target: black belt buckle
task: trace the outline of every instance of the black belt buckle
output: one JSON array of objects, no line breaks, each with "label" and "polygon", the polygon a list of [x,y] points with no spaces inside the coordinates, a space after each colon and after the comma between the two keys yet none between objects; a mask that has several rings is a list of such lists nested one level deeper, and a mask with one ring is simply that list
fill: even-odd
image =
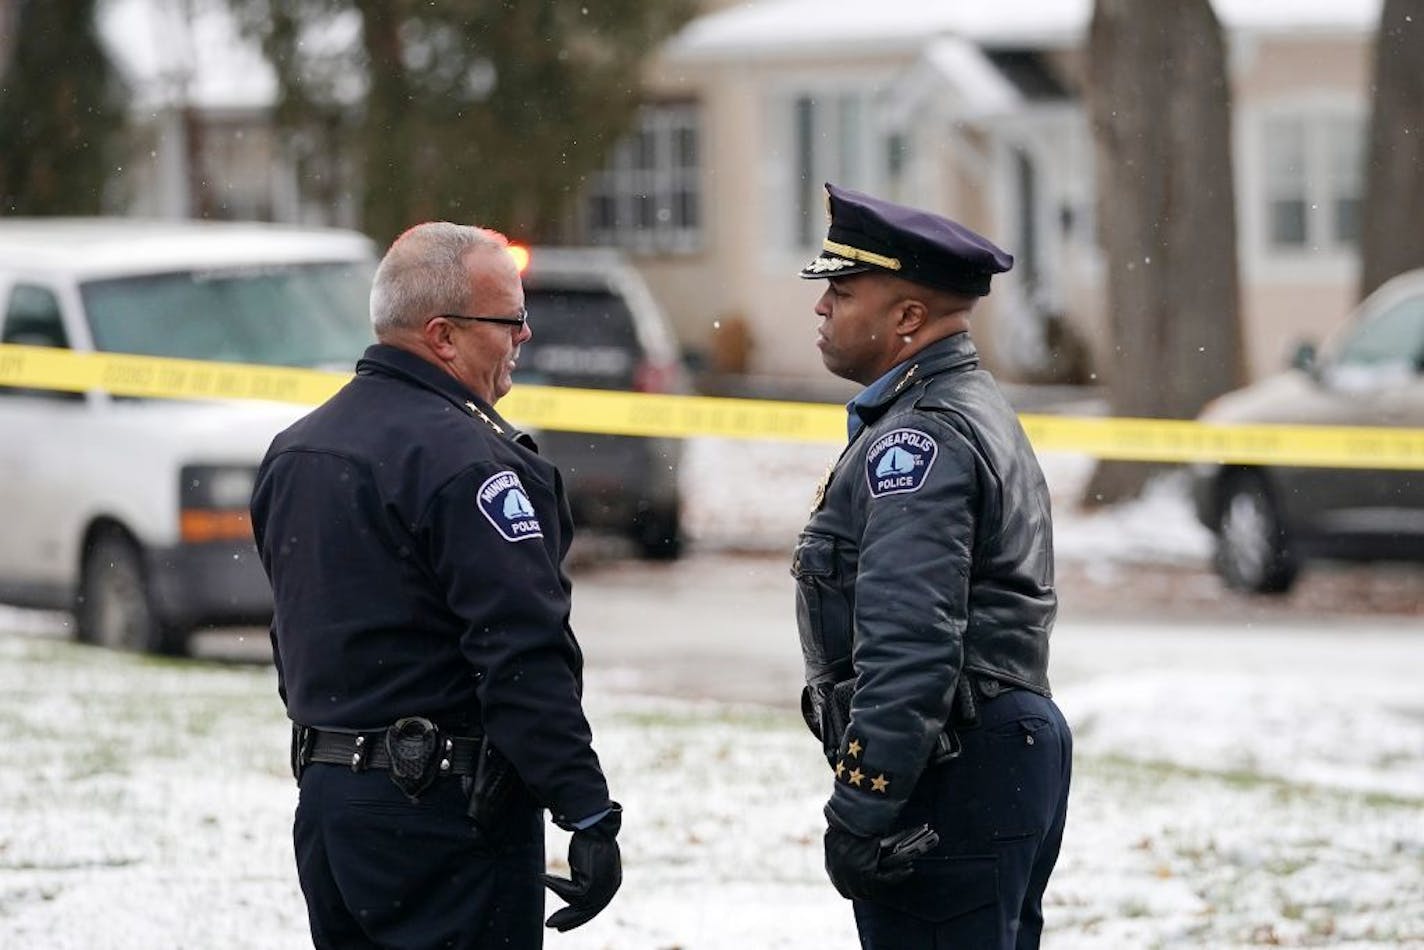
[{"label": "black belt buckle", "polygon": [[293,723],[289,757],[289,763],[294,779],[299,783],[305,767],[310,761],[316,738],[316,731],[304,725]]},{"label": "black belt buckle", "polygon": [[394,784],[410,798],[414,799],[432,783],[438,774],[441,743],[439,729],[429,720],[422,717],[406,717],[397,721],[385,731],[385,745],[390,761],[390,777]]}]

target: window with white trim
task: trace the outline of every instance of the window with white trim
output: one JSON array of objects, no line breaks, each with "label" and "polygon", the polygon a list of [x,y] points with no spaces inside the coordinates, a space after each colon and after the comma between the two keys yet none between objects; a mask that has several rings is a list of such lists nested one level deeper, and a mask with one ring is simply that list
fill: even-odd
[{"label": "window with white trim", "polygon": [[818,247],[826,232],[825,181],[862,191],[879,192],[890,178],[901,174],[908,145],[903,136],[894,136],[883,130],[876,118],[877,89],[855,89],[838,91],[794,94],[789,98],[789,160],[794,199],[788,242],[795,249]]},{"label": "window with white trim", "polygon": [[1354,248],[1358,243],[1363,189],[1364,122],[1358,117],[1340,114],[1275,115],[1263,121],[1264,191],[1265,203],[1264,234],[1266,249],[1276,254],[1310,254],[1335,253]]},{"label": "window with white trim", "polygon": [[700,249],[702,218],[700,180],[701,145],[697,104],[685,103],[646,103],[639,109],[633,130],[616,144],[604,169],[590,177],[586,201],[588,236],[591,242],[647,252],[691,252]]}]

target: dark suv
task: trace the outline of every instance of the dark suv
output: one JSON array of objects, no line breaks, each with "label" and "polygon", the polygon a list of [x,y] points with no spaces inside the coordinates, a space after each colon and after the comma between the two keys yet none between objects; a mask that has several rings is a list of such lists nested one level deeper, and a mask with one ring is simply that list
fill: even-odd
[{"label": "dark suv", "polygon": [[[1193,466],[1195,503],[1199,519],[1217,535],[1216,569],[1228,586],[1257,593],[1279,593],[1290,589],[1304,561],[1311,558],[1424,560],[1424,470],[1198,465]],[[1219,398],[1207,407],[1200,418],[1213,422],[1424,428],[1424,269],[1397,276],[1362,303],[1353,319],[1317,355],[1310,345],[1302,345],[1291,370]]]},{"label": "dark suv", "polygon": [[[657,393],[687,390],[676,341],[663,314],[642,279],[620,253],[603,249],[534,247],[523,273],[532,337],[522,348],[515,380],[528,384]],[[673,559],[681,550],[679,477],[681,446],[679,440],[546,431],[536,434],[542,452],[562,469],[577,526],[616,531],[631,537],[643,557]]]}]

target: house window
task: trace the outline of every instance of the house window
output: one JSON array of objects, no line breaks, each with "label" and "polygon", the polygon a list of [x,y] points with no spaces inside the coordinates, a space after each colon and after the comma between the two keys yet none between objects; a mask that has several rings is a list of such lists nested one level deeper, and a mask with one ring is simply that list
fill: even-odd
[{"label": "house window", "polygon": [[876,93],[869,89],[820,93],[803,93],[790,98],[790,127],[793,138],[788,153],[792,162],[791,174],[794,185],[795,203],[789,238],[794,248],[803,249],[817,245],[826,232],[825,181],[859,190],[878,191],[889,177],[901,171],[897,163],[904,149],[900,144],[890,144],[874,124]]},{"label": "house window", "polygon": [[1358,118],[1345,116],[1275,116],[1264,123],[1264,157],[1266,210],[1265,233],[1270,250],[1286,253],[1321,253],[1353,248],[1358,242],[1362,194],[1363,124]]},{"label": "house window", "polygon": [[788,151],[795,199],[789,238],[794,249],[813,248],[826,234],[826,181],[863,191],[875,191],[889,172],[890,156],[883,139],[871,125],[870,115],[874,114],[874,91],[854,90],[828,93],[801,93],[790,98],[790,130],[793,138]]},{"label": "house window", "polygon": [[613,245],[644,252],[695,252],[701,244],[701,196],[699,184],[701,149],[697,106],[690,103],[650,103],[639,108],[634,130],[617,143],[605,168],[591,177],[587,198],[588,236],[593,243]]}]

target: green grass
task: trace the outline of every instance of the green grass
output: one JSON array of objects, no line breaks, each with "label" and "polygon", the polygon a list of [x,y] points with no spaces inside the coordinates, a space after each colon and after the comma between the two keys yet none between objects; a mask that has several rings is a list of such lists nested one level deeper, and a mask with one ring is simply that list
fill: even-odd
[{"label": "green grass", "polygon": [[607,717],[607,721],[622,726],[645,729],[688,730],[699,730],[712,725],[730,726],[742,731],[765,732],[778,732],[805,728],[795,714],[769,709],[764,710],[752,707],[718,708],[710,705],[706,707],[674,708],[643,710],[624,710]]},{"label": "green grass", "polygon": [[1207,769],[1158,760],[1138,760],[1119,755],[1091,756],[1075,753],[1074,762],[1075,774],[1093,772],[1103,777],[1124,781],[1139,781],[1146,785],[1169,781],[1214,782],[1230,788],[1247,791],[1269,791],[1282,804],[1305,798],[1322,798],[1338,802],[1360,802],[1371,807],[1418,809],[1424,812],[1424,798],[1375,792],[1363,793],[1294,781],[1243,769]]}]

